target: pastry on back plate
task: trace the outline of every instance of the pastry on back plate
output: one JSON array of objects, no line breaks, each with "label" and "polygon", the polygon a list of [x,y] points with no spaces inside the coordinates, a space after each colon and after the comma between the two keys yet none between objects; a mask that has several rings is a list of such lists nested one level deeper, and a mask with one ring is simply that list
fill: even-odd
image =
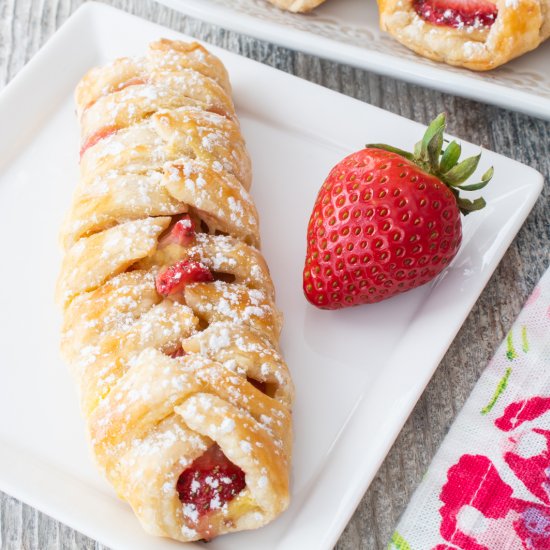
[{"label": "pastry on back plate", "polygon": [[306,12],[310,11],[318,6],[326,0],[268,0],[273,4],[282,9],[287,10],[293,12]]},{"label": "pastry on back plate", "polygon": [[550,36],[550,0],[378,0],[381,28],[387,31],[407,47],[424,56],[434,60],[479,71],[492,69],[536,48]]},{"label": "pastry on back plate", "polygon": [[282,319],[274,300],[274,289],[266,263],[259,250],[258,215],[250,195],[251,166],[234,109],[228,77],[222,62],[199,44],[159,40],[140,58],[123,58],[89,72],[77,86],[76,100],[81,129],[80,181],[61,236],[65,254],[58,283],[58,299],[64,310],[62,351],[76,378],[95,460],[120,497],[129,503],[147,532],[184,541],[210,539],[222,533],[259,527],[276,518],[288,505],[292,433],[291,429],[292,381],[278,347]]}]

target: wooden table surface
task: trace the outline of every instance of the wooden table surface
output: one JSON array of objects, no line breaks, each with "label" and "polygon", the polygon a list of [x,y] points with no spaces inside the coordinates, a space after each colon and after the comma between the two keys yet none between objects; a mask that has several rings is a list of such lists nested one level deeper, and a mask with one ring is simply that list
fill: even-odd
[{"label": "wooden table surface", "polygon": [[[508,330],[529,294],[549,263],[550,239],[550,192],[547,184],[539,200],[470,314],[417,405],[337,544],[336,549],[383,549],[412,493],[424,474],[431,459],[489,359]],[[298,76],[425,124],[444,109],[449,115],[449,132],[532,166],[548,179],[550,175],[550,123],[520,114],[434,91],[300,53],[247,37],[186,17],[148,0],[107,0],[111,5]],[[84,0],[0,0],[0,87],[6,84]],[[19,501],[0,493],[0,546],[1,550],[22,549],[100,549],[104,547]]]}]

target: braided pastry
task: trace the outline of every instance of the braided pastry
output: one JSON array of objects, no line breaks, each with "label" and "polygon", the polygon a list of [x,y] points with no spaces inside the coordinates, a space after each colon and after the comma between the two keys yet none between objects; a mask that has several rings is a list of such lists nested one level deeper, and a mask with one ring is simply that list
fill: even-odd
[{"label": "braided pastry", "polygon": [[403,44],[418,53],[428,58],[475,70],[488,70],[499,66],[516,57],[536,48],[550,36],[550,0],[378,0],[381,28],[387,31]]},{"label": "braided pastry", "polygon": [[293,385],[278,346],[282,318],[274,303],[274,291],[268,268],[259,250],[258,215],[248,191],[251,183],[251,166],[232,103],[228,76],[221,62],[198,44],[158,40],[141,59],[119,59],[104,67],[91,70],[77,86],[76,101],[82,136],[80,183],[61,235],[65,254],[56,292],[64,310],[61,349],[78,383],[82,405],[96,461],[121,498],[129,502],[147,532],[184,541],[208,539],[223,533],[262,526],[282,512],[288,504]]}]

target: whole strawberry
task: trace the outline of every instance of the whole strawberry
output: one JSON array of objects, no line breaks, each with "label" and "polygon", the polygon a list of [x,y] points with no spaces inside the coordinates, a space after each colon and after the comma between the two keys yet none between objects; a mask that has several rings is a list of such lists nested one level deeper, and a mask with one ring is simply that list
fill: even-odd
[{"label": "whole strawberry", "polygon": [[489,182],[493,174],[492,167],[483,175],[479,183],[462,185],[476,170],[480,155],[459,162],[462,147],[453,141],[442,152],[446,119],[441,113],[428,127],[422,140],[416,144],[414,154],[383,144],[374,144],[345,158],[332,169],[319,192],[308,225],[306,258],[303,275],[303,287],[307,299],[315,306],[326,309],[336,309],[367,303],[377,302],[426,283],[438,275],[457,253],[462,239],[461,212],[465,215],[486,205],[482,197],[472,201],[459,197],[459,190],[470,191],[481,189]]}]

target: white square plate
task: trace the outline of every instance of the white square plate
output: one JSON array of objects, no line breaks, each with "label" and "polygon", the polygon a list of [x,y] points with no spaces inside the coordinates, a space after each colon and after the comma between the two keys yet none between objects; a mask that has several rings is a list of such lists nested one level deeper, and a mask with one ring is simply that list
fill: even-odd
[{"label": "white square plate", "polygon": [[[278,303],[287,318],[281,344],[297,385],[292,507],[276,522],[261,530],[222,537],[209,544],[208,549],[307,548],[332,548],[403,424],[459,328],[537,198],[543,178],[532,169],[491,152],[484,152],[483,167],[494,164],[496,176],[486,193],[487,208],[465,219],[463,249],[437,282],[379,304],[335,312],[319,311],[307,304],[300,289],[308,217],[319,186],[334,162],[369,141],[393,142],[396,146],[411,146],[424,129],[413,122],[214,47],[232,77],[236,104],[255,168],[254,196],[260,213],[264,249],[278,292]],[[61,29],[9,85],[0,96],[0,152],[0,247],[4,264],[0,274],[0,488],[115,549],[175,548],[176,542],[154,539],[144,534],[129,507],[118,499],[96,472],[88,452],[74,388],[58,353],[60,315],[52,300],[60,259],[56,236],[77,179],[78,133],[72,100],[73,87],[88,68],[119,56],[143,53],[148,42],[162,36],[178,38],[182,35],[105,6],[86,3]],[[473,153],[478,148],[465,144],[465,153]]]},{"label": "white square plate", "polygon": [[415,54],[379,29],[376,0],[329,0],[309,14],[292,14],[278,9],[264,0],[156,0],[179,11],[239,32],[323,57],[450,93],[475,99],[550,120],[550,40],[535,50],[495,70],[480,73],[435,62]]}]

